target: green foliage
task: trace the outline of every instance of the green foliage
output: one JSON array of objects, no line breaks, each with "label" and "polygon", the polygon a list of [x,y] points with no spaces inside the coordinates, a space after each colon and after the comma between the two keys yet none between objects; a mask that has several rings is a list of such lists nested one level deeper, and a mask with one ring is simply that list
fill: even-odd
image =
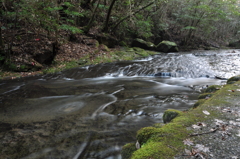
[{"label": "green foliage", "polygon": [[188,26],[181,29],[182,30],[191,30],[189,29],[194,30],[197,28],[192,26]]},{"label": "green foliage", "polygon": [[64,30],[69,31],[75,34],[77,33],[81,33],[84,32],[80,29],[76,27],[65,24],[62,24],[60,27],[60,29]]}]

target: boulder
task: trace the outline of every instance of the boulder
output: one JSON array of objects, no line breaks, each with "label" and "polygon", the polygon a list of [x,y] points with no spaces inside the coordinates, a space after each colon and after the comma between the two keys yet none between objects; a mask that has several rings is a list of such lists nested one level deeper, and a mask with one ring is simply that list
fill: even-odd
[{"label": "boulder", "polygon": [[176,43],[168,41],[164,41],[160,42],[156,47],[156,50],[162,52],[166,53],[171,52],[178,52],[179,51]]},{"label": "boulder", "polygon": [[234,76],[229,79],[228,78],[227,84],[232,84],[238,81],[240,81],[240,75],[236,76]]},{"label": "boulder", "polygon": [[142,39],[137,38],[135,39],[134,39],[132,43],[132,47],[137,47],[148,50],[154,50],[155,45],[153,43],[142,40]]},{"label": "boulder", "polygon": [[173,119],[177,117],[177,116],[182,114],[182,112],[178,110],[170,109],[169,109],[165,111],[163,117],[163,119],[164,123],[168,123],[169,122]]}]

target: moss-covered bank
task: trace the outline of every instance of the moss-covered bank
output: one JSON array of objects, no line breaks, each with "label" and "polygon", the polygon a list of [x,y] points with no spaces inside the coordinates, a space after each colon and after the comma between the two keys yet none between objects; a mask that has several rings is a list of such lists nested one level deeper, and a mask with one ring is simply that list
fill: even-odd
[{"label": "moss-covered bank", "polygon": [[[210,122],[217,118],[218,119],[224,118],[224,115],[218,111],[219,107],[224,106],[228,106],[232,105],[237,104],[240,93],[240,76],[237,76],[230,79],[227,83],[232,83],[222,86],[224,87],[216,86],[212,86],[207,89],[204,94],[200,96],[199,101],[189,110],[185,112],[181,112],[172,110],[167,110],[164,115],[166,119],[166,116],[170,117],[169,123],[165,124],[155,125],[150,127],[146,127],[141,129],[137,132],[137,139],[136,144],[128,144],[123,147],[122,154],[123,159],[164,159],[173,158],[180,153],[184,152],[184,150],[190,145],[184,145],[184,141],[191,136],[194,132],[191,128],[193,124],[206,122]],[[172,117],[176,117],[175,118],[171,120]]]},{"label": "moss-covered bank", "polygon": [[13,78],[18,78],[28,76],[39,74],[44,74],[60,72],[60,71],[76,67],[81,67],[89,65],[93,65],[103,63],[113,62],[118,61],[131,60],[145,57],[159,53],[157,52],[142,49],[140,48],[135,47],[133,48],[122,48],[115,50],[110,50],[107,48],[105,49],[106,53],[100,54],[93,57],[89,54],[79,59],[75,59],[70,61],[64,61],[54,60],[52,64],[52,65],[49,66],[39,71],[25,72],[21,72],[1,71],[0,69],[0,79],[8,78],[15,79]]}]

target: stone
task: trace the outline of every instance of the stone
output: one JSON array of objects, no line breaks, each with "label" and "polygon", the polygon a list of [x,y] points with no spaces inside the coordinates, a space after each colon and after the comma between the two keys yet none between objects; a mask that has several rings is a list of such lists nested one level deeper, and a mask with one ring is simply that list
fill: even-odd
[{"label": "stone", "polygon": [[135,39],[134,39],[132,43],[132,47],[137,47],[148,50],[154,50],[155,45],[153,43],[142,40],[142,39],[137,38]]},{"label": "stone", "polygon": [[156,50],[162,52],[166,53],[173,52],[178,52],[179,50],[176,43],[174,42],[167,41],[163,41],[161,42],[156,46]]},{"label": "stone", "polygon": [[163,117],[163,119],[164,123],[168,123],[182,113],[182,112],[177,110],[171,109],[169,109],[165,111]]},{"label": "stone", "polygon": [[212,85],[208,87],[207,88],[204,92],[205,93],[213,93],[217,91],[222,87],[218,85]]},{"label": "stone", "polygon": [[240,81],[240,75],[236,76],[234,76],[227,80],[227,84],[232,84],[238,81]]}]

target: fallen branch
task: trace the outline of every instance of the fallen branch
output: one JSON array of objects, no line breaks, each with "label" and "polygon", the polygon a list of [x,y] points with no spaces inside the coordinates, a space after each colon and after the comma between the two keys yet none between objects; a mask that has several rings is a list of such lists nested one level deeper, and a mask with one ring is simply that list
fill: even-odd
[{"label": "fallen branch", "polygon": [[219,131],[219,128],[215,128],[217,129],[214,129],[211,131],[200,133],[191,134],[188,136],[192,137],[193,136],[197,136],[206,134],[215,133],[218,129]]}]

